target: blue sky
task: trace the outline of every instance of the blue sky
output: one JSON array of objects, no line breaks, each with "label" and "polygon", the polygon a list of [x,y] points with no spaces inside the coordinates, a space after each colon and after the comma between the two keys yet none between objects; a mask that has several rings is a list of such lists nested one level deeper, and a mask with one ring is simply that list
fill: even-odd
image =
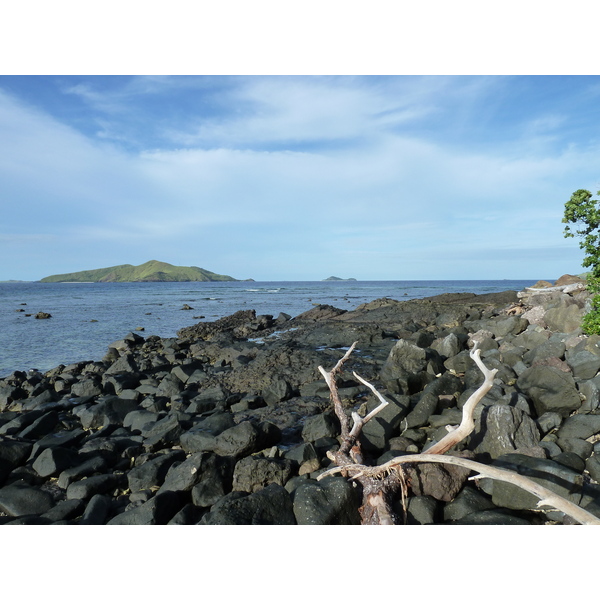
[{"label": "blue sky", "polygon": [[0,77],[0,279],[34,280],[53,274],[156,259],[184,266],[194,265],[242,279],[271,280],[319,280],[332,275],[371,280],[549,278],[581,271],[582,252],[576,239],[563,239],[563,204],[577,188],[600,190],[600,76],[411,76],[140,76],[4,75]]}]

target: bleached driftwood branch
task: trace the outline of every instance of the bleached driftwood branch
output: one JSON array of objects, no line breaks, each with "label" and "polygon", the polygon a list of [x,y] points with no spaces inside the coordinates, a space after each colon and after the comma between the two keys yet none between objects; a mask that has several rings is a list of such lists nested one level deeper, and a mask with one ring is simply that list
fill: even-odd
[{"label": "bleached driftwood branch", "polygon": [[[376,390],[374,386],[355,373],[354,377],[369,388],[379,400],[379,404],[363,418],[356,412],[351,413],[353,425],[351,429],[348,416],[345,412],[337,390],[336,377],[341,371],[343,365],[349,358],[357,343],[356,341],[338,362],[329,373],[320,365],[319,370],[323,376],[330,390],[330,396],[336,414],[340,422],[341,432],[341,442],[339,450],[327,453],[328,457],[343,470],[346,466],[361,464],[363,459],[359,437],[364,425],[388,405],[388,401]],[[396,471],[385,478],[357,477],[362,487],[363,499],[362,505],[359,510],[362,524],[383,524],[390,525],[395,524],[395,517],[391,507],[391,500],[399,488],[405,498],[406,488],[403,471]]]},{"label": "bleached driftwood branch", "polygon": [[[554,493],[524,476],[509,470],[482,464],[471,460],[459,457],[446,455],[423,454],[399,456],[377,467],[370,467],[363,465],[350,465],[345,468],[349,473],[354,472],[354,477],[359,476],[379,477],[383,474],[403,464],[429,462],[452,464],[475,471],[480,474],[477,478],[485,477],[513,484],[539,498],[538,507],[545,505],[550,506],[568,515],[578,522],[588,525],[600,525],[600,519],[579,506]],[[318,480],[341,471],[337,466],[318,476]]]},{"label": "bleached driftwood branch", "polygon": [[363,426],[390,403],[377,391],[373,385],[365,380],[353,371],[354,377],[360,382],[370,388],[373,393],[381,403],[362,419],[357,412],[352,412],[352,417],[354,422],[354,426],[350,432],[350,436],[358,437]]},{"label": "bleached driftwood branch", "polygon": [[443,438],[431,447],[424,451],[423,454],[443,454],[467,437],[475,429],[475,423],[473,415],[475,409],[478,403],[482,400],[492,387],[497,369],[488,370],[479,356],[481,352],[476,343],[472,350],[470,351],[470,355],[484,375],[484,381],[480,387],[473,393],[464,405],[461,422],[459,426],[451,431]]},{"label": "bleached driftwood branch", "polygon": [[[380,404],[364,418],[360,418],[357,413],[353,413],[354,427],[349,431],[348,418],[343,409],[337,390],[335,378],[357,344],[356,341],[329,374],[323,368],[319,367],[330,389],[334,406],[342,427],[342,445],[339,452],[328,454],[339,465],[318,476],[318,480],[340,472],[346,475],[354,474],[350,479],[358,479],[370,489],[365,493],[361,512],[364,521],[366,512],[375,516],[377,522],[384,524],[393,524],[386,492],[400,487],[405,494],[404,474],[401,465],[412,463],[440,463],[451,464],[466,468],[479,474],[471,479],[485,477],[513,484],[539,498],[538,507],[545,506],[553,507],[583,524],[600,525],[600,520],[589,512],[522,475],[509,470],[483,464],[461,457],[442,455],[473,432],[475,426],[473,413],[476,406],[492,387],[498,369],[488,369],[482,361],[476,344],[469,354],[484,375],[484,382],[471,396],[464,405],[461,424],[447,434],[444,438],[422,453],[397,457],[379,466],[368,466],[359,463],[362,459],[359,449],[353,454],[351,450],[364,424],[385,407],[388,403],[372,385],[354,373],[355,377],[362,383],[368,386],[380,400]],[[383,487],[387,479],[394,484],[387,490]],[[380,487],[376,482],[382,482]]]},{"label": "bleached driftwood branch", "polygon": [[575,283],[559,286],[555,286],[544,288],[525,287],[525,291],[537,294],[549,293],[557,291],[561,291],[565,293],[568,293],[585,289],[586,287],[585,283]]},{"label": "bleached driftwood branch", "polygon": [[323,376],[330,390],[330,397],[332,401],[336,415],[340,423],[342,437],[347,437],[350,431],[348,417],[343,408],[337,389],[335,378],[341,371],[344,364],[349,358],[356,346],[358,342],[354,342],[345,354],[328,373],[322,366],[317,367]]},{"label": "bleached driftwood branch", "polygon": [[[356,379],[371,389],[381,403],[363,418],[356,412],[351,413],[353,425],[351,429],[348,417],[339,398],[335,377],[340,373],[344,364],[349,358],[358,343],[355,341],[345,354],[329,373],[321,366],[318,367],[326,382],[330,390],[330,395],[336,415],[340,423],[343,442],[342,447],[339,451],[346,452],[354,446],[364,425],[384,408],[388,405],[388,401],[376,390],[374,386],[354,372],[352,373]],[[361,458],[359,452],[354,459],[357,463]]]}]

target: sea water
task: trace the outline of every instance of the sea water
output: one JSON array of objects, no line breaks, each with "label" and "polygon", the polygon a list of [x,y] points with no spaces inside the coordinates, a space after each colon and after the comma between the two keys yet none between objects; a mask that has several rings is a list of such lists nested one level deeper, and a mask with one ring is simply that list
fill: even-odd
[{"label": "sea water", "polygon": [[[277,315],[282,312],[294,317],[318,304],[329,304],[349,311],[363,303],[384,297],[402,300],[426,297],[449,292],[469,292],[479,294],[521,289],[534,284],[535,280],[479,280],[475,281],[329,281],[307,282],[242,282],[78,283],[0,283],[0,378],[18,370],[36,369],[45,371],[60,364],[70,364],[85,360],[100,360],[105,354],[109,344],[140,328],[139,334],[145,336],[175,337],[179,329],[204,321],[212,321],[240,310],[253,309],[259,314]],[[51,313],[50,319],[34,319],[38,312]],[[182,310],[186,303],[193,310]]]}]

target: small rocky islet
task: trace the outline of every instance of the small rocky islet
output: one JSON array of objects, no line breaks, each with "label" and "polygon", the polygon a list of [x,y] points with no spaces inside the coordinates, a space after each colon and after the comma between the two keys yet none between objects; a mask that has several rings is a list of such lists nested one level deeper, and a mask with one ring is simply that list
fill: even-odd
[{"label": "small rocky islet", "polygon": [[[365,413],[378,403],[369,390],[352,376],[353,370],[380,389],[390,404],[362,429],[365,460],[381,465],[394,456],[419,452],[445,435],[447,426],[460,423],[462,406],[484,378],[468,353],[477,340],[485,366],[498,369],[494,386],[476,409],[476,430],[456,448],[478,461],[518,471],[600,517],[600,337],[582,335],[580,321],[590,303],[583,281],[569,275],[553,284],[542,282],[534,289],[485,295],[448,294],[406,302],[383,298],[348,311],[322,304],[294,318],[281,312],[277,317],[245,310],[213,322],[202,322],[180,330],[176,338],[143,337],[133,332],[111,345],[102,360],[61,365],[45,373],[17,371],[0,380],[0,524],[358,524],[361,496],[356,484],[339,475],[316,479],[332,465],[326,452],[338,448],[340,430],[319,365],[330,370],[355,340],[358,344],[337,384],[346,409]],[[451,468],[411,483],[405,516],[407,524],[569,524],[571,520],[558,510],[537,508],[537,498],[505,482],[452,477]],[[399,497],[396,512],[404,514]]]}]

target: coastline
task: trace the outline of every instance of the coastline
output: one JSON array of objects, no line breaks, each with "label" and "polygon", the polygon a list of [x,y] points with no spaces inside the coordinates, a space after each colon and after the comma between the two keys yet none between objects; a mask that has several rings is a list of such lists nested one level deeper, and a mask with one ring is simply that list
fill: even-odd
[{"label": "coastline", "polygon": [[[259,314],[277,314],[281,312],[296,316],[318,304],[329,304],[348,310],[383,296],[401,300],[408,300],[451,291],[479,293],[509,289],[521,290],[535,281],[423,281],[360,282],[281,282],[153,283],[122,283],[118,286],[107,284],[86,285],[30,284],[0,285],[0,328],[3,332],[3,351],[0,357],[0,378],[16,370],[35,369],[45,371],[57,365],[101,358],[111,342],[142,326],[145,336],[175,337],[178,330],[199,320],[214,321],[241,309],[252,308]],[[35,322],[25,315],[41,312],[51,313],[53,319]],[[185,304],[194,310],[181,311]]]},{"label": "coastline", "polygon": [[[316,478],[332,464],[326,452],[337,448],[339,429],[319,367],[331,368],[354,341],[359,343],[339,386],[345,408],[362,411],[372,406],[370,391],[351,376],[352,369],[381,390],[391,404],[363,429],[363,451],[371,461],[380,463],[393,456],[421,451],[460,419],[460,409],[480,377],[469,356],[469,345],[479,338],[484,363],[499,370],[495,384],[481,404],[476,430],[460,449],[485,462],[518,469],[535,468],[541,481],[595,514],[600,514],[600,461],[593,438],[600,432],[600,384],[595,380],[600,367],[598,340],[582,336],[577,322],[586,309],[587,291],[562,289],[543,293],[510,291],[483,295],[453,293],[405,301],[379,298],[351,310],[320,304],[294,317],[262,315],[251,309],[182,328],[174,338],[130,334],[110,345],[104,358],[59,366],[44,373],[16,372],[0,381],[0,524],[358,524],[360,497],[344,477]],[[412,490],[406,519],[412,524],[565,524],[570,521],[556,511],[537,511],[530,499],[487,479],[479,484],[465,481],[454,491],[441,478],[431,489]]]}]

